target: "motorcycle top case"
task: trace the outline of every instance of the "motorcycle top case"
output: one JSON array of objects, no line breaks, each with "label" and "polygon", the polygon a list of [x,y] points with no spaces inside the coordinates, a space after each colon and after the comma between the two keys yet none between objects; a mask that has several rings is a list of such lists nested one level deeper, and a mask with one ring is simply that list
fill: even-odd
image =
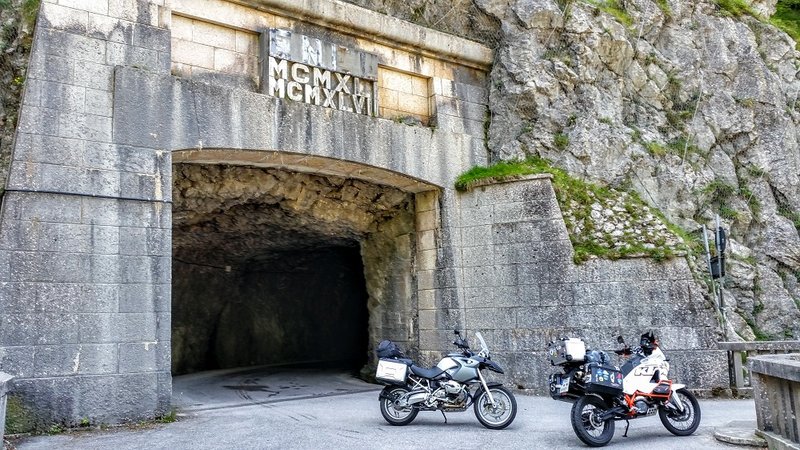
[{"label": "motorcycle top case", "polygon": [[376,349],[377,356],[380,358],[395,358],[402,357],[403,354],[399,347],[393,342],[388,340],[382,340],[378,345]]},{"label": "motorcycle top case", "polygon": [[623,376],[621,371],[614,367],[610,366],[591,364],[588,368],[590,372],[590,378],[586,385],[586,392],[611,394],[614,395],[622,393],[623,389]]},{"label": "motorcycle top case", "polygon": [[585,343],[580,338],[565,338],[548,344],[548,354],[552,365],[561,365],[570,362],[581,362],[585,361],[586,349]]},{"label": "motorcycle top case", "polygon": [[382,358],[378,361],[378,365],[376,371],[376,379],[381,382],[389,384],[401,384],[405,383],[407,375],[408,365],[393,359]]}]

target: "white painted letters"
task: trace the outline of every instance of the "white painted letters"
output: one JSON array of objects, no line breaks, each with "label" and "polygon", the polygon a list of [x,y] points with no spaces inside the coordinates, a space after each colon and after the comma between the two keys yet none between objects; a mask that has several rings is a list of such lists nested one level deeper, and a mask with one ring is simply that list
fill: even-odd
[{"label": "white painted letters", "polygon": [[374,112],[372,93],[372,81],[346,74],[331,71],[317,67],[310,67],[306,64],[280,59],[270,56],[268,60],[268,94],[277,97],[324,107],[373,116]]}]

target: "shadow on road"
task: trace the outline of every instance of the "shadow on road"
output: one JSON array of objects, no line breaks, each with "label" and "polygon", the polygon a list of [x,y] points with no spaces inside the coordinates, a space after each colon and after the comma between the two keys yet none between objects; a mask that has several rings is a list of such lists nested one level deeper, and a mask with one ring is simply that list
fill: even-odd
[{"label": "shadow on road", "polygon": [[325,369],[302,367],[287,367],[264,366],[203,372],[173,377],[173,405],[183,412],[194,412],[280,402],[284,401],[323,397],[377,390],[382,386],[367,383],[353,376],[350,372],[340,369]]}]

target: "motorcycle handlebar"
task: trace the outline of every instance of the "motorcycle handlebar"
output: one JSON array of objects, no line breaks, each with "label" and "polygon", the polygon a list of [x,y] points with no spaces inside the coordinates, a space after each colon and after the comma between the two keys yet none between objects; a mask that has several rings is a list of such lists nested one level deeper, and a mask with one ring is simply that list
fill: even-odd
[{"label": "motorcycle handlebar", "polygon": [[632,354],[633,354],[633,349],[632,351],[631,347],[626,345],[623,349],[619,350],[614,350],[614,353],[618,355],[628,356]]}]

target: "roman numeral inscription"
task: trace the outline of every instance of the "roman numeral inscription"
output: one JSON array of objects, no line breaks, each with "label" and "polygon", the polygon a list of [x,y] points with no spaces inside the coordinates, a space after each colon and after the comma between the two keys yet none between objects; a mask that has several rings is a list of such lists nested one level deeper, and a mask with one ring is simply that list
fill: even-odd
[{"label": "roman numeral inscription", "polygon": [[271,29],[268,40],[262,35],[262,48],[267,55],[263,58],[262,69],[262,93],[284,99],[371,116],[375,116],[377,109],[376,81],[377,77],[377,55],[357,51],[291,32],[287,30]]}]

